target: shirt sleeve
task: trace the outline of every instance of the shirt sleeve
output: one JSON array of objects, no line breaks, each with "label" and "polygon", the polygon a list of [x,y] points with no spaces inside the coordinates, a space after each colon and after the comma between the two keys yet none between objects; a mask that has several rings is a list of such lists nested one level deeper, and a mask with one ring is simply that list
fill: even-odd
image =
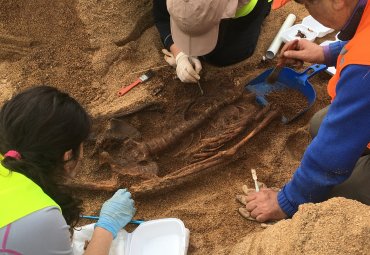
[{"label": "shirt sleeve", "polygon": [[348,42],[349,41],[339,41],[335,42],[325,46],[323,46],[324,52],[324,59],[325,57],[324,64],[327,65],[328,67],[332,66],[336,66],[337,59],[342,49]]},{"label": "shirt sleeve", "polygon": [[10,226],[9,235],[7,243],[7,249],[15,250],[22,254],[36,255],[73,255],[70,236],[69,227],[59,209],[55,207],[48,207],[26,216],[14,222]]},{"label": "shirt sleeve", "polygon": [[278,202],[283,211],[290,217],[297,211],[300,204],[311,202],[320,202],[327,199],[328,194],[333,187],[343,182],[350,176],[357,161],[362,154],[370,140],[370,66],[349,65],[342,71],[341,76],[336,88],[336,97],[333,101],[326,116],[321,125],[318,134],[308,147],[304,155],[300,166],[293,176],[292,180],[285,185],[278,195]]},{"label": "shirt sleeve", "polygon": [[171,33],[170,24],[170,16],[168,12],[166,4],[166,0],[153,0],[153,11],[154,21],[157,29],[160,35],[161,40],[164,46],[167,50],[170,50],[171,45],[174,44]]}]

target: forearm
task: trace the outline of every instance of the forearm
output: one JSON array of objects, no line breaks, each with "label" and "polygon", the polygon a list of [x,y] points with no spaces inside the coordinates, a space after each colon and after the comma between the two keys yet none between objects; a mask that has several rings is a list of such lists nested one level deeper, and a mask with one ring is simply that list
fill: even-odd
[{"label": "forearm", "polygon": [[113,234],[103,228],[99,227],[96,227],[93,233],[92,239],[91,240],[86,250],[85,255],[108,255],[113,239]]},{"label": "forearm", "polygon": [[173,44],[173,40],[171,35],[170,20],[170,16],[168,12],[166,4],[166,0],[154,0],[153,3],[153,11],[154,21],[157,29],[160,35],[161,40],[165,48],[170,51],[170,48]]},{"label": "forearm", "polygon": [[176,59],[176,56],[182,51],[174,44],[172,44],[170,48],[171,53],[173,54]]}]

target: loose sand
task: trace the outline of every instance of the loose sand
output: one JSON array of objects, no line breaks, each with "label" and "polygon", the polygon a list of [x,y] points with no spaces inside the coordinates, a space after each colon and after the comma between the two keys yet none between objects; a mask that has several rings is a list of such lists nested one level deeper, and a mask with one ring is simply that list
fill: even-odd
[{"label": "loose sand", "polygon": [[[9,1],[0,0],[0,104],[14,93],[39,84],[48,84],[68,92],[85,106],[99,125],[99,117],[125,114],[147,106],[144,111],[123,118],[136,128],[143,140],[158,136],[178,126],[179,121],[191,118],[192,114],[198,114],[211,100],[220,100],[232,91],[238,91],[248,82],[267,68],[273,66],[275,62],[261,62],[262,57],[288,13],[296,13],[298,22],[308,14],[301,5],[290,3],[282,9],[272,12],[264,24],[258,46],[253,56],[239,64],[224,68],[218,68],[205,64],[201,82],[205,93],[205,97],[199,97],[198,86],[183,84],[174,79],[175,71],[163,61],[159,37],[150,17],[151,0],[114,0],[100,1],[74,0],[56,1],[36,0],[32,1],[20,0]],[[270,186],[280,187],[289,180],[295,170],[310,139],[307,130],[308,121],[315,112],[329,103],[325,89],[329,76],[323,73],[311,79],[318,95],[315,105],[303,116],[292,124],[284,125],[276,121],[245,145],[232,162],[208,170],[191,178],[173,190],[164,190],[151,195],[136,198],[137,218],[152,219],[167,217],[179,217],[191,231],[189,254],[230,254],[235,244],[251,234],[263,235],[269,231],[286,233],[287,224],[293,225],[290,233],[301,230],[295,220],[282,222],[263,233],[259,224],[242,219],[237,212],[239,205],[234,198],[244,183],[251,184],[250,168],[257,168],[259,180]],[[161,176],[174,171],[189,163],[181,154],[192,142],[220,129],[217,125],[236,119],[244,105],[228,106],[214,119],[191,134],[156,158]],[[99,167],[96,158],[91,155],[92,147],[87,143],[83,168],[77,178],[80,183],[109,180],[112,173],[105,167]],[[102,203],[113,194],[106,192],[80,190],[75,193],[84,200],[84,214],[97,215]],[[352,219],[354,214],[367,207],[352,202],[353,210],[347,210],[340,200],[333,200],[329,203],[315,205],[320,211],[335,210],[338,214],[329,213],[323,218],[335,224],[330,215]],[[122,98],[116,97],[119,88],[132,82],[146,69],[157,67],[155,77],[148,82],[139,86]],[[320,218],[313,218],[302,236],[312,248],[323,253],[331,247],[315,246],[319,241],[323,242],[330,236],[314,234],[315,222],[321,222]],[[353,230],[359,240],[355,247],[361,244],[361,238],[369,238],[369,233],[364,231],[365,222],[354,221]],[[335,248],[347,251],[347,247],[353,247],[354,239],[340,239]],[[338,226],[333,228],[333,235],[343,236],[342,222],[338,222]],[[117,158],[125,153],[120,147],[114,147]],[[100,120],[100,131],[106,127],[106,121]],[[262,247],[278,247],[273,242],[266,246],[260,242]],[[309,251],[308,246],[301,245],[299,249]],[[132,183],[128,181],[121,185],[129,187]],[[302,213],[297,218],[310,214]],[[327,38],[332,40],[334,33]],[[280,247],[288,251],[289,247]],[[308,205],[308,210],[314,206]]]},{"label": "loose sand", "polygon": [[292,219],[281,221],[263,231],[256,234],[251,234],[246,237],[235,247],[231,253],[232,255],[253,254],[303,254],[307,255],[332,254],[369,254],[370,248],[370,244],[367,239],[370,235],[370,212],[369,207],[358,202],[342,198],[334,198],[319,204],[305,204],[300,207],[298,213],[294,215]]}]

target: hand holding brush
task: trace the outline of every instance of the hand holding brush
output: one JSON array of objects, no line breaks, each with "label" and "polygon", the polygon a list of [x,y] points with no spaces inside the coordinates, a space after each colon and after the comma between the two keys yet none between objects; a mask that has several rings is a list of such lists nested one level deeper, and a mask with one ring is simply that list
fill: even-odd
[{"label": "hand holding brush", "polygon": [[266,79],[266,82],[269,84],[274,84],[278,79],[279,75],[281,71],[285,65],[286,61],[286,59],[284,56],[284,52],[289,50],[293,50],[297,48],[299,40],[295,40],[291,42],[290,42],[284,47],[280,53],[277,65],[275,67]]}]

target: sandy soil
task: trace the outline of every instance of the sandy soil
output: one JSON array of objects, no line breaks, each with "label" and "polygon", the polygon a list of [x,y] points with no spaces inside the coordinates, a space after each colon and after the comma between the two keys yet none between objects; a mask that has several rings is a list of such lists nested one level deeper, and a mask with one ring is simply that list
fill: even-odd
[{"label": "sandy soil", "polygon": [[[369,207],[355,201],[342,198],[334,198],[320,204],[306,204],[301,206],[298,213],[294,215],[292,219],[281,221],[270,227],[265,231],[245,237],[242,242],[235,246],[231,254],[233,255],[250,254],[305,254],[309,255],[320,254],[368,254],[370,247],[369,242],[363,237],[370,236],[370,214]],[[352,211],[355,207],[357,212]]]},{"label": "sandy soil", "polygon": [[[110,183],[112,177],[119,180],[121,187],[138,187],[148,177],[116,176],[108,164],[100,164],[97,155],[106,150],[120,167],[129,161],[130,152],[122,143],[128,139],[118,132],[109,139],[103,139],[109,131],[124,130],[129,138],[144,141],[169,133],[175,128],[195,118],[211,106],[242,91],[245,84],[269,67],[273,66],[275,62],[261,62],[262,57],[288,13],[297,14],[297,23],[308,14],[302,6],[290,2],[285,8],[273,12],[266,20],[256,51],[251,58],[236,65],[225,68],[218,68],[205,64],[201,83],[205,92],[205,96],[200,96],[197,85],[185,85],[174,78],[175,70],[167,66],[162,57],[160,40],[151,18],[151,0],[97,1],[78,0],[54,1],[37,0],[33,1],[18,0],[10,1],[0,0],[0,103],[7,99],[16,92],[40,84],[49,84],[69,93],[80,101],[88,110],[94,119],[94,133],[86,144],[83,168],[74,183],[82,186],[87,183]],[[191,232],[189,254],[229,254],[237,242],[250,233],[258,233],[263,230],[259,224],[242,219],[237,212],[239,205],[234,198],[244,183],[252,184],[250,169],[256,167],[259,179],[268,185],[280,187],[287,182],[295,170],[310,139],[307,130],[307,124],[312,114],[329,103],[325,90],[329,75],[322,73],[310,80],[319,94],[314,106],[298,120],[288,125],[281,124],[279,120],[275,121],[253,138],[229,161],[182,180],[175,188],[167,189],[136,197],[137,214],[135,218],[152,219],[167,217],[176,217],[182,219]],[[234,103],[224,107],[162,152],[150,158],[158,167],[158,176],[162,177],[190,164],[192,160],[188,152],[202,143],[201,138],[217,137],[242,116],[258,110],[258,105],[243,97]],[[76,194],[83,199],[86,214],[97,215],[101,205],[113,193],[104,191],[93,191],[76,187]],[[116,96],[118,89],[131,83],[149,68],[154,68],[155,77],[146,83],[138,86],[123,97]],[[235,144],[257,125],[255,121],[231,141],[225,144],[226,148]],[[112,124],[112,118],[120,124]]]}]

